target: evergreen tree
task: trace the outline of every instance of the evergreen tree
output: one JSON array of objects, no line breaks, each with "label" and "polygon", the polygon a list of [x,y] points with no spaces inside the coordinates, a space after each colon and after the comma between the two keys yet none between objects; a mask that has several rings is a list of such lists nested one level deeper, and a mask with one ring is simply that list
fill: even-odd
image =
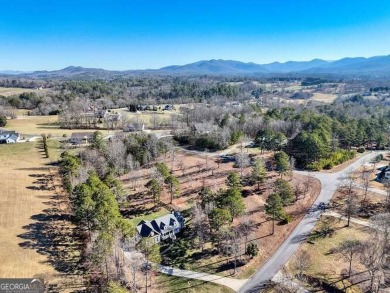
[{"label": "evergreen tree", "polygon": [[260,190],[260,184],[264,183],[264,182],[266,178],[266,170],[265,168],[264,163],[260,158],[256,159],[255,163],[252,168],[251,179],[252,184],[257,184],[257,189]]},{"label": "evergreen tree", "polygon": [[251,257],[252,258],[258,255],[258,253],[259,249],[257,244],[255,243],[249,243],[246,249],[245,254]]},{"label": "evergreen tree", "polygon": [[97,150],[104,151],[106,146],[102,132],[98,131],[95,131],[93,134],[92,138],[91,145],[92,148]]},{"label": "evergreen tree", "polygon": [[147,182],[148,183],[144,186],[147,187],[149,190],[149,192],[153,198],[155,206],[157,206],[158,205],[160,201],[161,191],[161,187],[157,179],[154,178]]},{"label": "evergreen tree", "polygon": [[220,208],[216,208],[211,211],[209,219],[210,219],[210,227],[215,230],[217,230],[221,228],[223,226],[227,224],[232,221],[232,217],[229,211],[229,210],[224,209]]},{"label": "evergreen tree", "polygon": [[244,214],[245,210],[245,205],[241,195],[241,190],[237,188],[230,188],[225,192],[227,193],[222,194],[221,203],[223,207],[229,210],[231,217],[231,221],[238,216],[240,216]]},{"label": "evergreen tree", "polygon": [[228,187],[232,188],[236,188],[240,190],[242,189],[242,185],[240,180],[240,176],[235,172],[230,172],[227,178],[226,183]]},{"label": "evergreen tree", "polygon": [[157,162],[155,165],[157,170],[163,177],[165,180],[169,175],[170,177],[170,172],[168,166],[163,162]]},{"label": "evergreen tree", "polygon": [[215,199],[215,197],[212,191],[209,187],[203,187],[199,193],[201,200],[201,204],[202,208],[205,208],[206,204],[214,201]]},{"label": "evergreen tree", "polygon": [[282,179],[277,179],[274,184],[275,189],[275,193],[277,193],[281,198],[284,206],[285,206],[292,203],[293,202],[295,198],[294,193],[294,191],[288,182]]},{"label": "evergreen tree", "polygon": [[0,115],[0,127],[2,127],[6,126],[7,122],[7,117],[3,115]]},{"label": "evergreen tree", "polygon": [[170,174],[167,178],[166,176],[165,182],[168,186],[170,193],[170,203],[172,203],[173,199],[173,197],[178,195],[180,192],[180,186],[179,181],[175,176],[171,175]]},{"label": "evergreen tree", "polygon": [[283,202],[281,198],[278,194],[274,193],[267,198],[265,205],[265,213],[269,216],[270,216],[273,222],[273,225],[272,234],[274,234],[274,230],[275,222],[276,219],[281,219],[285,216],[285,212],[283,208]]},{"label": "evergreen tree", "polygon": [[275,152],[274,158],[276,166],[276,168],[281,177],[284,174],[288,171],[290,170],[290,166],[289,157],[285,152],[281,151],[276,153]]}]

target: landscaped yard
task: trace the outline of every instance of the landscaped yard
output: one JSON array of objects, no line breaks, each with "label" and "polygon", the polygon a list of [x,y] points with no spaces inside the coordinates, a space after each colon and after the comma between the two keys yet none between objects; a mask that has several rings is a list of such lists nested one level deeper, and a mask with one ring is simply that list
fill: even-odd
[{"label": "landscaped yard", "polygon": [[206,293],[210,292],[217,293],[230,293],[234,292],[234,291],[226,287],[219,285],[207,282],[191,279],[183,278],[172,276],[165,275],[161,274],[155,278],[155,282],[153,284],[151,288],[153,292],[180,293]]}]

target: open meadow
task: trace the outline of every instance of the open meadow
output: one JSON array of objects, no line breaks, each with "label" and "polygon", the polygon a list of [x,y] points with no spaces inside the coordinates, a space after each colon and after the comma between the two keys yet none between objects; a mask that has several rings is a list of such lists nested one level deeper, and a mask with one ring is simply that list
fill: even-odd
[{"label": "open meadow", "polygon": [[0,205],[1,209],[0,220],[0,276],[4,278],[20,278],[43,277],[46,283],[55,288],[62,288],[60,292],[67,292],[76,286],[83,286],[78,265],[78,244],[76,240],[74,227],[68,221],[66,216],[67,203],[61,196],[61,183],[57,176],[57,169],[51,165],[51,159],[46,159],[42,150],[41,141],[33,143],[23,143],[4,145],[0,145],[0,182],[2,187],[0,191]]},{"label": "open meadow", "polygon": [[[51,115],[49,116],[20,116],[16,119],[8,120],[7,124],[5,128],[10,130],[14,130],[22,135],[29,136],[39,136],[43,134],[61,137],[65,134],[68,138],[73,132],[93,132],[97,129],[72,129],[74,130],[60,128],[57,115]],[[108,134],[109,132],[105,130],[101,130],[104,134]]]},{"label": "open meadow", "polygon": [[18,95],[27,92],[34,92],[38,94],[39,93],[43,93],[47,90],[42,90],[27,88],[16,88],[0,87],[0,96],[6,96]]}]

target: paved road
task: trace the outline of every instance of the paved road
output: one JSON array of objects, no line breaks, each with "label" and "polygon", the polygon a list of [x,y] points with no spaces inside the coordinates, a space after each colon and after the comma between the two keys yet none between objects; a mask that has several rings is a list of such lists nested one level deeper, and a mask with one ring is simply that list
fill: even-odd
[{"label": "paved road", "polygon": [[[309,234],[315,225],[321,213],[321,209],[319,209],[319,204],[323,202],[328,203],[342,181],[346,179],[349,172],[356,169],[363,164],[376,156],[380,152],[372,152],[365,155],[343,170],[336,173],[328,173],[314,172],[310,174],[321,181],[321,191],[318,197],[309,211],[291,234],[272,256],[251,278],[244,286],[240,288],[239,292],[258,292],[267,285],[274,276],[285,264],[294,253]],[[307,175],[307,172],[303,172],[297,171],[296,173]]]}]

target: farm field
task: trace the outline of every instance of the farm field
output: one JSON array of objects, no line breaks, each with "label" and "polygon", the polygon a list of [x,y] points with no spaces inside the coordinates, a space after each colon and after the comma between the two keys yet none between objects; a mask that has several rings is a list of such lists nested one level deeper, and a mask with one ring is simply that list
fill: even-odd
[{"label": "farm field", "polygon": [[313,96],[312,98],[311,96],[311,100],[318,101],[318,102],[331,103],[337,98],[337,95],[331,94],[327,94],[315,92]]},{"label": "farm field", "polygon": [[21,94],[25,92],[32,92],[39,93],[43,93],[48,90],[43,90],[24,88],[14,88],[0,87],[0,95],[8,97],[6,96],[8,96]]},{"label": "farm field", "polygon": [[[13,130],[27,136],[39,136],[43,134],[62,137],[64,134],[68,137],[75,132],[93,132],[97,130],[91,129],[76,129],[72,130],[66,129],[61,129],[57,123],[58,121],[58,115],[52,115],[50,116],[20,116],[16,119],[8,120],[7,124],[5,128],[8,129]],[[108,134],[109,132],[105,130],[101,130],[104,134]]]},{"label": "farm field", "polygon": [[[60,284],[70,288],[80,282],[75,270],[78,257],[77,250],[72,248],[78,246],[73,237],[74,227],[60,216],[60,210],[66,208],[59,199],[57,187],[61,183],[55,179],[56,169],[46,164],[51,163],[51,159],[46,159],[41,151],[41,142],[6,145],[0,145],[0,182],[2,187],[0,191],[0,204],[1,208],[0,219],[0,276],[7,278],[20,278],[43,277],[45,281],[53,286],[60,288]],[[67,270],[70,274],[68,277],[63,277]],[[68,292],[63,288],[62,292]]]},{"label": "farm field", "polygon": [[[17,119],[9,119],[5,128],[8,129],[13,130],[27,136],[34,136],[44,134],[61,137],[65,134],[68,138],[73,132],[93,132],[97,129],[60,129],[58,122],[58,115],[40,116],[28,116],[25,110],[19,110]],[[145,123],[146,128],[152,127],[154,123],[169,122],[172,118],[173,115],[178,114],[178,111],[168,111],[150,112],[134,113],[130,112],[125,108],[112,110],[111,111],[121,113],[123,118],[132,121],[136,120],[138,122]],[[110,134],[114,131],[100,130],[105,134]],[[179,104],[174,106],[179,107]]]},{"label": "farm field", "polygon": [[[172,116],[176,114],[176,116],[179,112],[180,105],[174,105],[175,109],[176,110],[168,111],[161,111],[163,110],[155,111],[144,111],[139,113],[131,112],[126,108],[116,109],[111,111],[113,111],[122,114],[122,118],[127,120],[140,122],[145,124],[146,127],[152,127],[154,123],[169,122],[172,118]],[[158,108],[159,106],[163,108],[166,105],[157,105]]]}]

